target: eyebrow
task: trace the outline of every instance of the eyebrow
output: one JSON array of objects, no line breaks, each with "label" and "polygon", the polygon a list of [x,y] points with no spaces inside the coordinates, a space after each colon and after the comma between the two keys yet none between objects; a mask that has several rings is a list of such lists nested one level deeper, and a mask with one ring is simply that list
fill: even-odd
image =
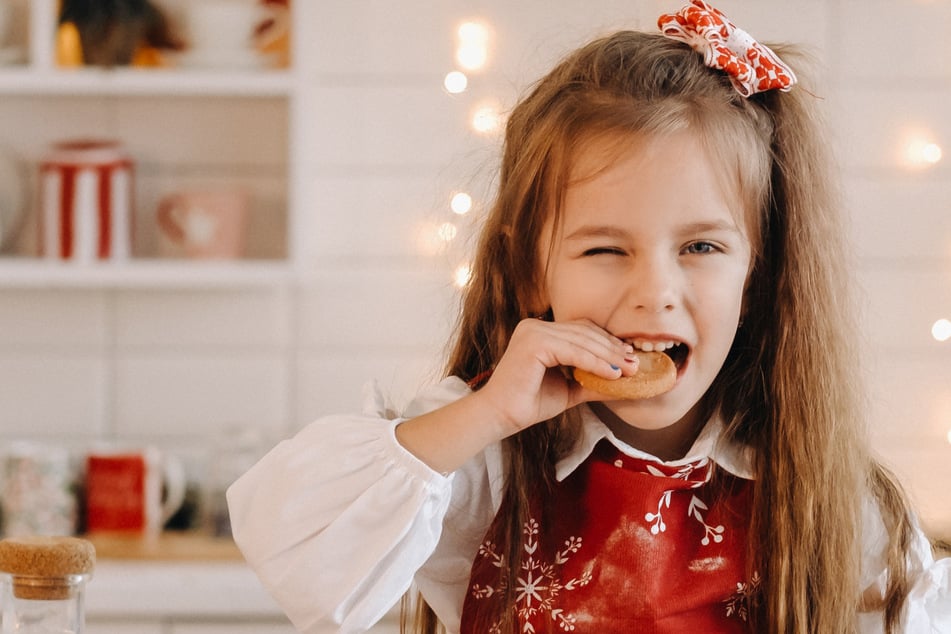
[{"label": "eyebrow", "polygon": [[[564,240],[573,240],[593,238],[622,238],[628,235],[628,231],[612,225],[583,225],[565,236]],[[686,224],[677,228],[679,233],[689,234],[715,232],[728,232],[742,234],[742,230],[735,223],[724,220],[716,221],[700,221]]]}]

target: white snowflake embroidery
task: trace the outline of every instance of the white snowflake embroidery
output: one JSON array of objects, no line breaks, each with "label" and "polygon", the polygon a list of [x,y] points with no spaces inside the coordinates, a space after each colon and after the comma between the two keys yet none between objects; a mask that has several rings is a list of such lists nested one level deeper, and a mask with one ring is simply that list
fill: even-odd
[{"label": "white snowflake embroidery", "polygon": [[[582,547],[582,538],[573,536],[564,541],[563,549],[554,553],[552,562],[543,562],[536,556],[538,548],[539,523],[533,518],[528,520],[523,529],[524,540],[523,549],[525,553],[516,582],[516,610],[522,624],[522,632],[528,634],[536,631],[530,620],[537,615],[545,613],[564,631],[575,631],[576,617],[556,606],[558,597],[564,591],[571,591],[586,585],[592,580],[591,568],[585,570],[581,576],[564,582],[559,577],[557,569]],[[493,567],[502,568],[505,564],[504,557],[496,552],[496,545],[487,541],[479,548],[479,556],[490,559]],[[504,577],[500,587],[473,585],[471,594],[478,599],[486,598],[504,590]],[[498,634],[500,626],[497,622],[490,630],[490,634]]]},{"label": "white snowflake embroidery", "polygon": [[750,583],[737,582],[737,591],[723,602],[726,604],[726,616],[735,616],[745,622],[748,621],[751,604],[755,596],[758,592],[761,581],[758,572],[754,572]]}]

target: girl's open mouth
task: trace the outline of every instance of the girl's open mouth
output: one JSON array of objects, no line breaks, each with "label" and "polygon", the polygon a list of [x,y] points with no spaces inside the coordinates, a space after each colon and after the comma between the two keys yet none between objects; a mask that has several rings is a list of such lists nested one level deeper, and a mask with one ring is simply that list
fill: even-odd
[{"label": "girl's open mouth", "polygon": [[648,352],[661,352],[667,356],[670,357],[677,369],[679,374],[685,365],[690,353],[690,348],[686,343],[673,341],[659,342],[653,342],[638,340],[628,342],[637,350]]}]

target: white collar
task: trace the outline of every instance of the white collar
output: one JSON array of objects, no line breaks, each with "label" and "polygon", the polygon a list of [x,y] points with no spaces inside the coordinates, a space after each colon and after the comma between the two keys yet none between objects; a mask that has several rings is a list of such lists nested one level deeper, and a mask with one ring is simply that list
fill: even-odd
[{"label": "white collar", "polygon": [[606,439],[627,456],[675,467],[698,461],[706,458],[715,463],[721,468],[738,477],[749,480],[753,479],[750,449],[727,439],[724,435],[724,424],[719,416],[712,417],[707,423],[684,457],[673,461],[664,461],[653,455],[635,448],[617,438],[587,405],[581,407],[582,423],[582,436],[568,455],[559,460],[556,466],[556,480],[561,481],[569,475],[588,458],[599,441]]}]

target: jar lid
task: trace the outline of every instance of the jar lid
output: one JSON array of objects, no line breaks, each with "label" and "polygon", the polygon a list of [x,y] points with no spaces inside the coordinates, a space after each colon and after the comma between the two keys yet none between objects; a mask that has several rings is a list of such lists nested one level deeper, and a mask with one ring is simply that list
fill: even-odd
[{"label": "jar lid", "polygon": [[92,543],[84,539],[72,537],[24,536],[0,540],[0,571],[11,575],[14,596],[21,599],[44,600],[60,600],[73,597],[91,573],[95,564],[95,549]]},{"label": "jar lid", "polygon": [[90,573],[95,566],[95,549],[92,543],[87,540],[75,537],[32,536],[6,538],[0,541],[0,570],[9,574],[39,577],[52,577],[81,574]]}]

